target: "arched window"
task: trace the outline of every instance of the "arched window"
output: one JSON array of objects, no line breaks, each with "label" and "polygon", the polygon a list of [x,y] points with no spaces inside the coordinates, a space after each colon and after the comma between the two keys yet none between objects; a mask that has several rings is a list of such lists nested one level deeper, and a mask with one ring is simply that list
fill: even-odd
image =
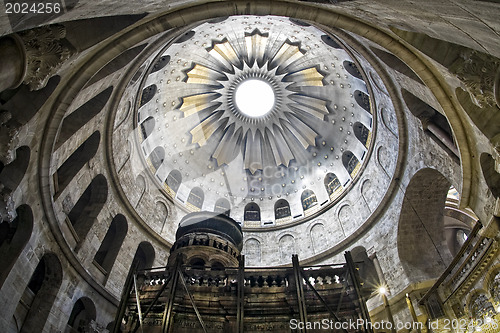
[{"label": "arched window", "polygon": [[211,264],[211,270],[214,270],[219,271],[224,270],[224,266],[221,262],[217,261],[213,261]]},{"label": "arched window", "polygon": [[357,90],[354,92],[354,96],[355,100],[359,106],[363,108],[363,109],[371,114],[370,106],[370,102],[369,95],[359,90]]},{"label": "arched window", "polygon": [[[24,302],[20,302],[18,307],[23,309],[19,312],[27,313],[21,326],[20,333],[42,332],[54,302],[62,281],[62,269],[60,261],[55,254],[50,253],[46,253],[41,259],[36,268],[21,298]],[[24,316],[16,310],[15,316],[20,318]]]},{"label": "arched window", "polygon": [[229,216],[230,214],[230,203],[227,199],[223,198],[221,198],[216,201],[214,209],[214,212],[223,214]]},{"label": "arched window", "polygon": [[340,181],[337,176],[333,173],[327,173],[327,174],[324,179],[324,185],[326,189],[331,200],[332,200],[341,193],[342,187]]},{"label": "arched window", "polygon": [[479,294],[473,298],[470,304],[470,311],[473,318],[478,319],[483,318],[487,316],[495,313],[495,310],[493,306],[486,295],[481,293]]},{"label": "arched window", "polygon": [[165,183],[167,190],[172,197],[175,197],[175,195],[179,188],[181,183],[182,183],[182,177],[181,173],[177,170],[172,170],[168,175],[165,181]]},{"label": "arched window", "polygon": [[68,321],[68,333],[87,332],[90,328],[90,323],[96,320],[96,309],[94,303],[90,299],[86,297],[82,297],[76,301],[74,305]]},{"label": "arched window", "polygon": [[152,117],[150,116],[144,120],[140,125],[142,138],[143,140],[147,138],[153,132],[155,125],[155,119]]},{"label": "arched window", "polygon": [[261,220],[260,208],[257,204],[252,202],[246,205],[244,211],[244,221],[251,221],[260,222]]},{"label": "arched window", "polygon": [[350,61],[346,60],[343,63],[343,65],[347,72],[353,76],[359,79],[364,81],[363,77],[356,64]]},{"label": "arched window", "polygon": [[98,149],[100,140],[100,132],[96,131],[69,156],[63,164],[58,169],[54,176],[55,196],[56,198],[65,189],[84,165],[94,157]]},{"label": "arched window", "polygon": [[163,147],[158,146],[151,152],[148,158],[155,170],[158,170],[159,166],[160,167],[164,160],[165,156],[165,151]]},{"label": "arched window", "polygon": [[353,131],[355,136],[364,146],[369,147],[371,139],[371,134],[370,130],[361,123],[356,121],[353,125]]},{"label": "arched window", "polygon": [[94,258],[95,263],[97,263],[108,275],[111,270],[127,233],[128,227],[126,219],[123,215],[119,214],[114,217],[106,234]]},{"label": "arched window", "polygon": [[141,270],[151,268],[153,264],[155,257],[155,252],[153,246],[148,242],[144,241],[139,244],[132,262],[131,269],[137,266],[136,270]]},{"label": "arched window", "polygon": [[170,56],[168,55],[164,55],[157,59],[157,60],[153,66],[150,74],[154,73],[160,70],[166,66],[170,61]]},{"label": "arched window", "polygon": [[329,46],[330,46],[336,49],[342,49],[342,47],[331,37],[327,35],[322,35],[321,38],[323,42]]},{"label": "arched window", "polygon": [[283,199],[281,199],[276,202],[274,206],[275,220],[285,219],[286,218],[291,217],[291,213],[290,206],[287,200]]},{"label": "arched window", "polygon": [[194,269],[204,269],[206,264],[205,260],[204,260],[200,258],[193,258],[189,261],[189,265]]},{"label": "arched window", "polygon": [[108,101],[114,87],[109,87],[98,94],[81,106],[65,117],[62,123],[58,138],[55,145],[55,149],[59,148],[63,144],[81,128],[97,115],[100,113]]},{"label": "arched window", "polygon": [[312,190],[307,189],[302,192],[301,197],[302,209],[303,207],[304,212],[316,205],[318,204],[316,195],[315,194]]},{"label": "arched window", "polygon": [[187,201],[188,206],[194,210],[197,211],[201,210],[203,204],[204,198],[204,193],[202,189],[198,187],[196,187],[191,190],[189,195]]},{"label": "arched window", "polygon": [[146,104],[153,99],[153,98],[157,91],[157,86],[154,84],[153,84],[149,86],[145,88],[144,88],[141,96],[140,105],[139,107],[141,107]]},{"label": "arched window", "polygon": [[16,209],[17,215],[13,222],[10,223],[5,221],[0,224],[0,287],[1,287],[31,236],[33,228],[33,216],[31,208],[27,205],[21,205]]},{"label": "arched window", "polygon": [[106,178],[102,175],[97,175],[88,186],[67,216],[73,229],[77,244],[78,249],[90,230],[107,199],[108,189]]},{"label": "arched window", "polygon": [[352,178],[354,178],[357,173],[358,172],[361,165],[359,161],[355,155],[350,151],[345,151],[342,156],[342,162],[345,168]]}]

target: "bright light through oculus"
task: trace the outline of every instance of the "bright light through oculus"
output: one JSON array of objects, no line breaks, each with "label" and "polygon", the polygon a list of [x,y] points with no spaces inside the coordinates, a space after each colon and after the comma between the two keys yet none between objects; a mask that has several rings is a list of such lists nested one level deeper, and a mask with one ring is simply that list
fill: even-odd
[{"label": "bright light through oculus", "polygon": [[237,108],[244,114],[250,117],[259,117],[264,115],[271,111],[274,105],[275,97],[272,87],[267,83],[258,79],[250,79],[242,82],[236,89],[235,100]]}]

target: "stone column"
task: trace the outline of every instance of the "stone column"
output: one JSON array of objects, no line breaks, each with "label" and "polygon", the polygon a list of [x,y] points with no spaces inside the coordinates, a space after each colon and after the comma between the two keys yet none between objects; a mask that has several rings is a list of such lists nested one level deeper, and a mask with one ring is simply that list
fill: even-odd
[{"label": "stone column", "polygon": [[26,51],[22,40],[18,35],[14,34],[13,35],[2,37],[0,40],[0,92],[9,89],[15,88],[22,83],[26,72]]},{"label": "stone column", "polygon": [[65,26],[58,24],[37,28],[0,38],[0,92],[9,89],[15,88],[23,83],[29,86],[31,90],[40,90],[45,86],[50,78],[55,75],[65,61],[66,61],[74,54],[76,50],[65,38],[66,34]]}]

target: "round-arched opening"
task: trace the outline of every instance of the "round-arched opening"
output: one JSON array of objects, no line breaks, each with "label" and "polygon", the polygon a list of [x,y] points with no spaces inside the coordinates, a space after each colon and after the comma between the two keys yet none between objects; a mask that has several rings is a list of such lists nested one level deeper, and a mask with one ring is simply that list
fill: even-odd
[{"label": "round-arched opening", "polygon": [[239,84],[236,88],[235,95],[235,102],[238,109],[240,111],[245,115],[254,118],[263,116],[269,113],[273,108],[275,101],[275,95],[272,86],[265,81],[258,79],[248,79]]}]

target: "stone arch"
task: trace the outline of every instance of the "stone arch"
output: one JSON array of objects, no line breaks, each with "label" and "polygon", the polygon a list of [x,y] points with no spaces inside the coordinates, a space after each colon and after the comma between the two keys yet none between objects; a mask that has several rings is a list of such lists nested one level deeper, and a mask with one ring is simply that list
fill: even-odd
[{"label": "stone arch", "polygon": [[334,200],[341,192],[342,190],[342,186],[339,179],[338,178],[335,173],[327,173],[325,176],[324,181],[324,185],[326,189],[329,196],[330,200]]},{"label": "stone arch", "polygon": [[350,204],[345,204],[340,207],[340,208],[337,216],[340,223],[340,224],[345,236],[345,232],[347,229],[347,231],[351,230],[355,228],[355,221],[353,213]]},{"label": "stone arch", "polygon": [[482,173],[487,185],[494,197],[500,197],[500,173],[495,170],[495,166],[496,162],[494,158],[490,154],[486,153],[482,153],[480,156],[480,161]]},{"label": "stone arch", "polygon": [[152,116],[148,116],[143,122],[141,122],[140,126],[142,137],[143,141],[144,140],[151,135],[154,130],[155,126],[155,120]]},{"label": "stone arch", "polygon": [[311,189],[307,189],[302,192],[301,197],[301,201],[302,207],[304,212],[317,205],[318,203],[317,198],[314,192],[315,191],[309,190]]},{"label": "stone arch", "polygon": [[389,154],[387,148],[383,146],[379,146],[377,150],[377,154],[376,155],[378,164],[387,176],[388,178],[392,178],[390,176],[390,166],[391,164],[389,158]]},{"label": "stone arch", "polygon": [[368,289],[372,292],[376,291],[378,287],[380,287],[381,283],[374,264],[373,260],[369,258],[366,250],[363,246],[359,246],[351,249],[351,254],[354,262],[356,262],[359,269],[358,271],[363,287]]},{"label": "stone arch", "polygon": [[10,223],[5,221],[0,224],[0,288],[2,287],[4,282],[18,258],[31,236],[33,229],[33,214],[30,206],[23,204],[16,209],[17,215],[13,222]]},{"label": "stone arch", "polygon": [[394,112],[388,108],[386,107],[382,107],[380,111],[382,122],[387,129],[397,138],[398,136],[397,124],[397,120]]},{"label": "stone arch", "polygon": [[244,209],[244,221],[256,221],[260,222],[261,220],[260,208],[258,204],[251,202],[246,205]]},{"label": "stone arch", "polygon": [[[470,232],[473,228],[477,220],[477,219],[467,214],[463,211],[457,208],[451,206],[450,207],[448,201],[444,211],[444,220],[445,236],[447,245],[450,252],[453,256],[457,255],[461,248],[465,242]],[[448,196],[447,200],[450,198]]]},{"label": "stone arch", "polygon": [[223,214],[229,216],[231,208],[229,200],[228,200],[224,198],[219,198],[216,202],[214,208],[214,212]]},{"label": "stone arch", "polygon": [[158,170],[162,163],[163,163],[165,156],[165,151],[163,147],[158,146],[149,154],[148,158],[151,163],[151,164],[155,170]]},{"label": "stone arch", "polygon": [[120,112],[117,113],[117,119],[113,128],[113,131],[116,131],[127,119],[131,113],[132,106],[132,102],[129,100]]},{"label": "stone arch", "polygon": [[96,308],[93,301],[87,297],[82,297],[76,301],[74,305],[67,324],[69,329],[69,333],[85,332],[90,327],[90,323],[96,320]]},{"label": "stone arch", "polygon": [[122,245],[125,238],[128,230],[128,226],[126,218],[121,214],[117,214],[113,219],[103,240],[99,248],[94,257],[94,262],[96,263],[107,272],[106,276],[108,276],[114,264]]},{"label": "stone arch", "polygon": [[261,258],[262,253],[261,252],[261,243],[258,239],[254,238],[250,238],[245,241],[245,260],[248,265],[255,265],[260,264],[262,259]]},{"label": "stone arch", "polygon": [[144,241],[139,244],[135,254],[132,262],[131,269],[137,266],[137,270],[147,269],[152,267],[155,259],[155,251],[152,245],[148,241]]},{"label": "stone arch", "polygon": [[373,53],[389,67],[402,74],[416,81],[421,84],[424,84],[417,75],[402,61],[399,58],[392,54],[383,50],[374,47],[370,47]]},{"label": "stone arch", "polygon": [[202,209],[203,204],[204,200],[204,194],[203,190],[199,187],[194,187],[190,192],[187,200],[187,204],[191,207],[198,211]]},{"label": "stone arch", "polygon": [[139,193],[139,196],[135,205],[133,206],[136,208],[138,207],[145,193],[146,193],[147,187],[146,181],[143,175],[139,175],[136,177],[135,184],[135,193]]},{"label": "stone arch", "polygon": [[162,224],[161,231],[159,232],[163,232],[166,223],[169,215],[169,210],[167,204],[162,201],[158,200],[155,204],[155,209],[153,213],[152,211],[152,217],[155,216],[155,220]]},{"label": "stone arch", "polygon": [[96,73],[86,85],[87,87],[114,73],[118,71],[124,67],[130,64],[132,60],[136,58],[136,56],[148,45],[145,43],[132,48],[125,51],[109,62]]},{"label": "stone arch", "polygon": [[292,255],[297,253],[296,252],[295,239],[293,235],[289,234],[285,234],[279,238],[280,260],[281,263],[290,262],[291,260]]},{"label": "stone arch", "polygon": [[80,197],[67,216],[73,229],[77,244],[77,249],[85,239],[87,235],[104,205],[107,200],[108,192],[107,180],[101,173],[94,178]]},{"label": "stone arch", "polygon": [[23,304],[22,305],[27,313],[24,320],[18,320],[22,323],[20,333],[42,332],[60,287],[63,276],[63,272],[61,264],[57,256],[52,253],[46,253],[41,259],[36,268],[24,292],[22,299],[29,299],[31,302]]},{"label": "stone arch", "polygon": [[403,201],[398,225],[397,242],[398,254],[404,270],[411,281],[421,281],[438,277],[451,261],[452,257],[447,247],[445,236],[443,217],[446,197],[451,184],[440,172],[434,169],[426,168],[418,171],[411,179],[406,189]]},{"label": "stone arch", "polygon": [[91,136],[86,139],[65,161],[57,170],[53,177],[54,181],[55,197],[59,196],[83,167],[87,163],[94,157],[99,147],[100,139],[100,131],[95,131]]},{"label": "stone arch", "polygon": [[371,212],[377,207],[378,203],[377,201],[371,198],[374,198],[375,190],[374,186],[372,186],[372,182],[370,179],[366,179],[362,182],[360,192],[361,190],[361,195],[369,211]]},{"label": "stone arch", "polygon": [[315,223],[311,228],[309,233],[314,254],[318,254],[324,250],[328,247],[327,241],[325,235],[325,228],[323,223]]},{"label": "stone arch", "polygon": [[61,146],[81,128],[102,111],[104,107],[107,103],[113,91],[113,86],[111,86],[96,95],[86,102],[63,119],[58,137],[56,141],[54,150],[57,150]]},{"label": "stone arch", "polygon": [[291,213],[290,206],[287,200],[283,199],[279,199],[275,204],[274,206],[274,210],[275,220],[284,219],[290,217],[291,217]]}]

